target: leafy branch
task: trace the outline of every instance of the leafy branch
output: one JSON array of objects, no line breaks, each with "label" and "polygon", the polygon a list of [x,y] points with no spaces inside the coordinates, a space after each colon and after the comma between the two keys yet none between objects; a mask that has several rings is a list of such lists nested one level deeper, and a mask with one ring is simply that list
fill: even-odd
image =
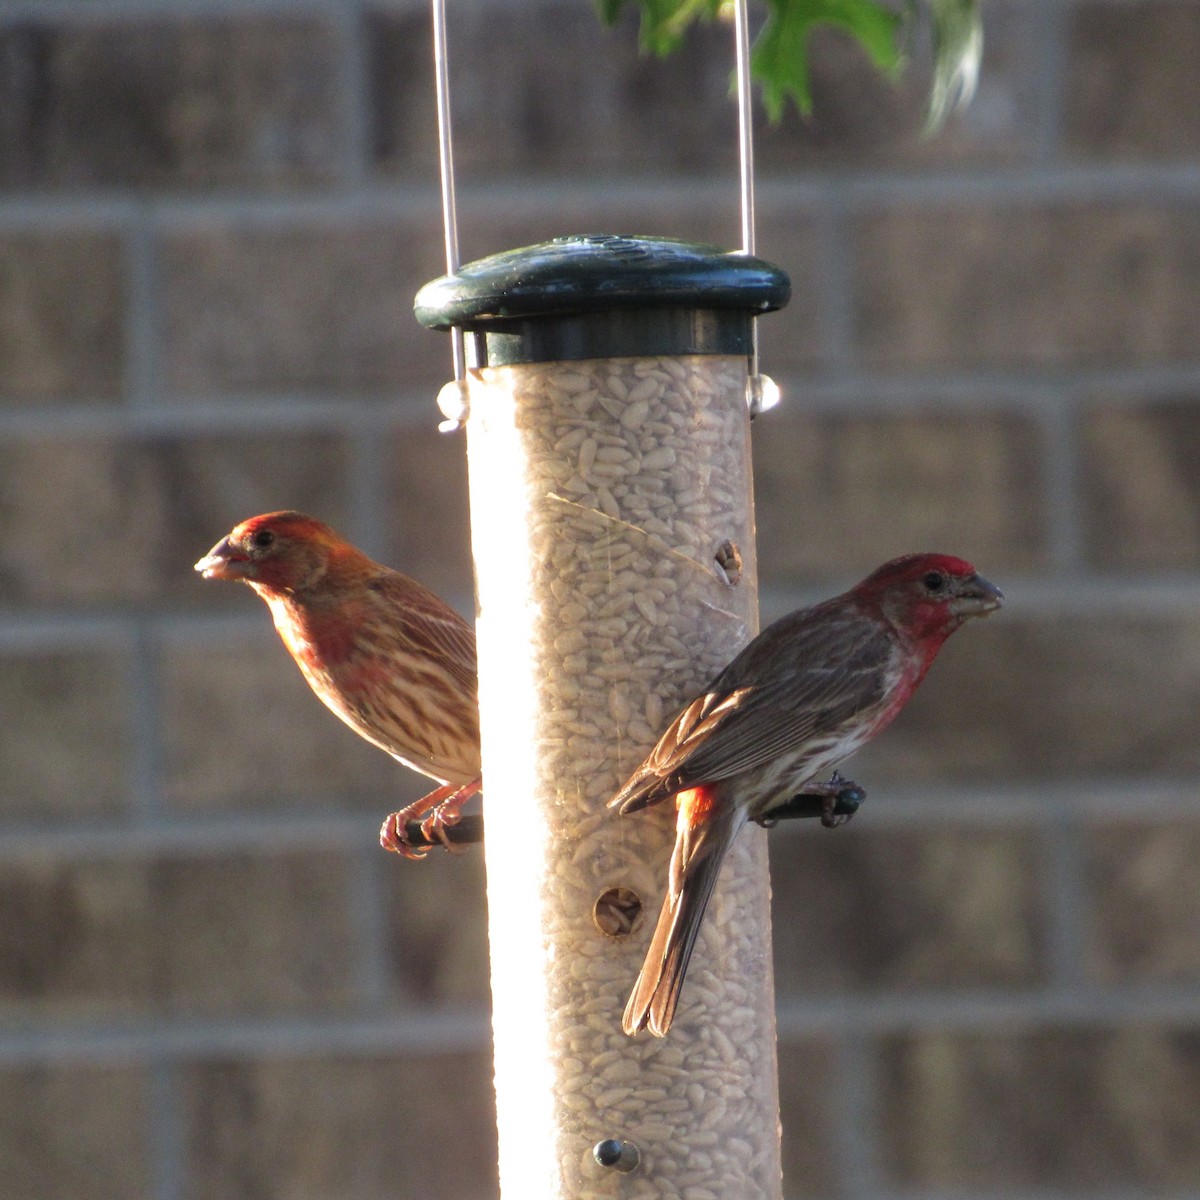
[{"label": "leafy branch", "polygon": [[[812,107],[808,60],[810,35],[821,26],[837,27],[857,39],[877,69],[895,79],[903,70],[918,11],[916,0],[907,0],[899,7],[876,0],[767,0],[768,15],[752,49],[752,73],[761,85],[764,102],[771,120],[779,120],[789,99],[806,116]],[[953,110],[967,103],[974,91],[982,52],[982,28],[978,0],[925,0],[930,19],[933,62],[927,129],[935,130]],[[629,4],[641,10],[640,42],[643,49],[664,56],[676,48],[692,23],[725,15],[731,0],[595,0],[603,22],[614,24]]]}]

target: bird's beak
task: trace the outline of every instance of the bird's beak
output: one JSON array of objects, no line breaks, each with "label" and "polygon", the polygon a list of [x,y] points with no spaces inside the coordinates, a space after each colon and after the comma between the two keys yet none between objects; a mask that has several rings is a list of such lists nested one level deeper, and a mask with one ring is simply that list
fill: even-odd
[{"label": "bird's beak", "polygon": [[250,560],[247,554],[233,545],[227,536],[219,542],[201,559],[196,563],[194,569],[207,579],[243,579],[246,574],[245,567]]},{"label": "bird's beak", "polygon": [[961,584],[951,602],[952,611],[963,617],[984,616],[1002,606],[1003,594],[1000,589],[977,573]]}]

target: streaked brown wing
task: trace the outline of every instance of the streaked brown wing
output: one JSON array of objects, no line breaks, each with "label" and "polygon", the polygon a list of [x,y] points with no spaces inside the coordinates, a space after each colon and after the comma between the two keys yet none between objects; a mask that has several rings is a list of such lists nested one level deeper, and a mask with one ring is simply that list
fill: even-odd
[{"label": "streaked brown wing", "polygon": [[396,634],[408,643],[408,648],[417,658],[426,656],[441,664],[456,684],[473,697],[477,694],[477,657],[474,631],[459,614],[433,593],[415,581],[399,574],[390,572],[371,581],[370,587],[391,614],[403,616]]},{"label": "streaked brown wing", "polygon": [[819,733],[831,732],[881,701],[892,646],[875,622],[852,613],[840,619],[831,611],[806,610],[783,619],[753,641],[674,722],[613,803],[626,811],[703,782],[713,782],[760,767]]},{"label": "streaked brown wing", "polygon": [[752,689],[747,687],[728,692],[721,690],[710,690],[689,703],[663,735],[644,763],[642,768],[660,777],[669,774],[679,766],[695,748],[703,744],[747,697]]}]

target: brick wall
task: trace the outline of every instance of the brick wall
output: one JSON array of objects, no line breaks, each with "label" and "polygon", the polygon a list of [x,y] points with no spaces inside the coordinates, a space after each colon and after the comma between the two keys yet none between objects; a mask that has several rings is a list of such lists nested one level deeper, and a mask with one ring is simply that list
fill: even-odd
[{"label": "brick wall", "polygon": [[[411,320],[413,292],[441,270],[426,6],[331,0],[3,0],[0,30],[0,1173],[19,1200],[487,1198],[495,1194],[480,855],[399,865],[373,846],[380,814],[417,795],[421,783],[333,722],[308,694],[252,595],[197,581],[189,566],[235,519],[276,506],[313,510],[471,610],[461,441],[436,435],[433,395],[448,373],[448,345]],[[760,545],[768,616],[842,586],[891,553],[933,547],[968,555],[1009,592],[1005,613],[953,642],[910,712],[853,767],[872,799],[847,830],[780,829],[773,837],[787,1196],[840,1199],[1195,1195],[1200,1184],[1200,738],[1200,6],[1186,1],[986,0],[987,58],[977,102],[936,141],[919,141],[921,71],[893,90],[838,36],[822,38],[815,70],[816,118],[760,131],[760,248],[793,275],[794,303],[762,324],[764,362],[788,398],[756,426]],[[730,33],[709,28],[666,63],[637,59],[630,27],[605,40],[584,0],[482,0],[450,7],[465,258],[567,232],[617,230],[736,242],[734,118],[726,97]]]}]

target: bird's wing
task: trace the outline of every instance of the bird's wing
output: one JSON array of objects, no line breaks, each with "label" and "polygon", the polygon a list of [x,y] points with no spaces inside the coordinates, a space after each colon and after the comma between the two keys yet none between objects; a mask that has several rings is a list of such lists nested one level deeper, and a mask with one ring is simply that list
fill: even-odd
[{"label": "bird's wing", "polygon": [[623,812],[639,808],[698,784],[718,781],[761,766],[817,736],[832,735],[862,712],[882,703],[893,645],[877,623],[858,614],[837,615],[806,610],[778,623],[769,633],[755,640],[715,679],[709,689],[678,714],[650,754],[611,803]]},{"label": "bird's wing", "polygon": [[453,609],[433,593],[415,581],[393,571],[371,580],[369,586],[389,612],[402,614],[403,620],[396,632],[418,660],[427,657],[439,663],[457,685],[473,697],[477,692],[477,663],[475,634],[471,626]]}]

